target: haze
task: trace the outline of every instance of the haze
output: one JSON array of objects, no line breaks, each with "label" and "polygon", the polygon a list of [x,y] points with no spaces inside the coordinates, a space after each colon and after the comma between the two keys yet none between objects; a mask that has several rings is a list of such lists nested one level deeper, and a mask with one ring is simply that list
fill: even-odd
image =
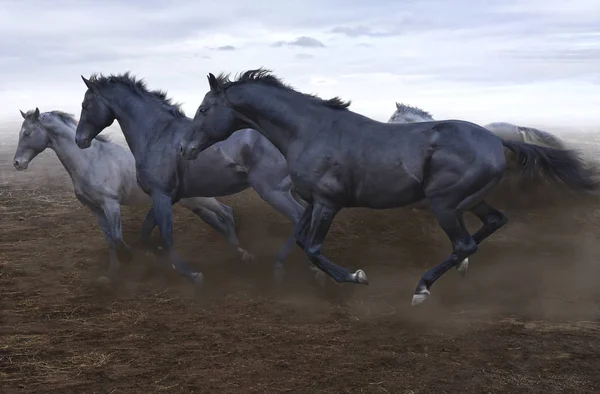
[{"label": "haze", "polygon": [[43,111],[59,109],[78,115],[85,87],[79,75],[89,76],[92,72],[119,73],[128,70],[147,81],[149,87],[164,89],[192,115],[207,89],[206,73],[236,72],[264,66],[298,89],[325,97],[337,95],[352,100],[352,110],[385,122],[393,112],[395,101],[416,105],[432,113],[436,119],[465,119],[481,124],[497,120],[556,130],[597,130],[600,123],[600,2],[593,0],[532,0],[475,2],[471,0],[387,0],[367,1],[343,0],[289,2],[245,1],[180,1],[172,3],[152,0],[112,1],[53,1],[51,7],[46,1],[3,2],[0,24],[0,119],[4,133],[20,123],[19,109],[28,110],[37,106]]}]

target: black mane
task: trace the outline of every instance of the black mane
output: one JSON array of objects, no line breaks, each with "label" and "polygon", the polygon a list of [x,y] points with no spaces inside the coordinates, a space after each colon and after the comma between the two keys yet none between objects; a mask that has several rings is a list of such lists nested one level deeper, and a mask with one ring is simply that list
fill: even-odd
[{"label": "black mane", "polygon": [[338,96],[328,99],[322,99],[316,95],[303,93],[299,92],[291,86],[285,83],[270,71],[259,67],[259,69],[250,70],[240,73],[233,81],[229,79],[229,74],[221,73],[216,78],[216,86],[218,90],[223,90],[230,86],[251,82],[262,82],[272,86],[289,90],[317,99],[326,107],[337,109],[348,109],[352,101],[344,101]]},{"label": "black mane", "polygon": [[149,90],[144,80],[142,79],[138,79],[128,71],[122,74],[113,75],[113,74],[105,76],[101,74],[94,74],[88,79],[93,83],[99,87],[105,87],[114,84],[120,84],[127,87],[132,91],[142,96],[148,96],[159,100],[172,111],[173,115],[180,117],[184,117],[186,116],[181,107],[181,103],[174,103],[164,90]]}]

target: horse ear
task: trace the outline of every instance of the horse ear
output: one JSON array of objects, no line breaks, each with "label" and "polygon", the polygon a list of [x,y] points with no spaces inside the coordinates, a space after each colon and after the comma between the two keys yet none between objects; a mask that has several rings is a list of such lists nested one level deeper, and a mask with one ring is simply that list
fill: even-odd
[{"label": "horse ear", "polygon": [[40,111],[38,107],[36,107],[34,112],[33,115],[33,119],[37,121],[38,119],[39,121],[40,115]]},{"label": "horse ear", "polygon": [[396,102],[396,108],[399,109],[400,109],[400,103]]},{"label": "horse ear", "polygon": [[91,90],[94,90],[94,84],[90,81],[81,75],[81,77],[87,88]]},{"label": "horse ear", "polygon": [[27,119],[27,117],[25,113],[21,110],[19,110],[21,115],[22,115],[23,119]]},{"label": "horse ear", "polygon": [[218,83],[217,82],[217,78],[211,73],[210,72],[207,78],[208,78],[209,86],[211,91],[217,91],[217,87]]}]

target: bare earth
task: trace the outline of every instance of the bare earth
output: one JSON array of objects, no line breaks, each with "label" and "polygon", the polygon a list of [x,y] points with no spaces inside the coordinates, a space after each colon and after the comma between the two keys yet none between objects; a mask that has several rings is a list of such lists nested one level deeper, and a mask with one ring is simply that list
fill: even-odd
[{"label": "bare earth", "polygon": [[[175,208],[175,241],[183,257],[205,274],[205,287],[197,290],[158,258],[145,255],[137,233],[146,209],[123,207],[123,225],[126,241],[136,248],[134,259],[123,265],[122,281],[107,289],[94,282],[107,269],[107,248],[92,215],[73,197],[71,183],[52,151],[45,152],[20,174],[11,165],[14,147],[5,144],[0,153],[0,393],[276,393],[459,393],[588,393],[600,391],[600,248],[598,244],[600,198],[570,196],[553,188],[543,188],[522,201],[508,182],[499,187],[492,200],[509,215],[510,223],[482,245],[464,279],[453,269],[433,287],[431,299],[415,309],[409,303],[420,274],[450,253],[449,243],[428,213],[401,209],[385,211],[347,210],[337,217],[323,251],[336,262],[351,269],[364,268],[371,282],[370,287],[329,283],[324,290],[313,285],[304,267],[305,259],[298,249],[289,260],[285,287],[277,289],[271,283],[272,256],[291,230],[291,225],[250,190],[221,200],[233,206],[241,242],[259,257],[253,267],[243,264],[217,233],[186,210]],[[476,229],[478,221],[468,216],[470,227]]]}]

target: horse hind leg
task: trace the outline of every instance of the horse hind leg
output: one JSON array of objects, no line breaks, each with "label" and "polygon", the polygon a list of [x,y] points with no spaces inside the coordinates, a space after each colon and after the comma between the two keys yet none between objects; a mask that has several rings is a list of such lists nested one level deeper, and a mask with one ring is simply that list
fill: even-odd
[{"label": "horse hind leg", "polygon": [[[461,263],[464,271],[468,262],[468,257],[476,252],[480,243],[507,222],[506,217],[483,201],[484,196],[501,180],[501,173],[486,182],[484,186],[470,192],[464,193],[481,179],[474,177],[464,179],[454,185],[452,189],[446,188],[443,193],[429,198],[430,206],[432,211],[436,217],[440,226],[448,237],[452,245],[453,251],[446,259],[426,272],[421,278],[414,293],[412,302],[413,306],[420,304],[430,296],[430,289],[434,282],[452,267],[460,267]],[[464,223],[463,214],[465,210],[473,212],[484,223],[483,227],[472,236],[468,231]],[[453,198],[452,194],[468,194],[465,198]],[[427,194],[433,194],[432,190]]]},{"label": "horse hind leg", "polygon": [[[483,225],[476,233],[472,235],[473,238],[478,245],[484,240],[507,223],[508,219],[505,214],[491,206],[486,201],[482,201],[469,210],[469,211],[479,218]],[[468,268],[469,259],[468,257],[455,267],[463,277],[464,277]]]},{"label": "horse hind leg", "polygon": [[216,230],[226,238],[228,244],[239,252],[243,261],[249,263],[255,260],[254,256],[248,251],[240,246],[240,244],[235,227],[235,222],[232,210],[228,205],[222,203],[215,198],[195,197],[197,198],[188,198],[180,200],[180,204],[191,211]]}]

